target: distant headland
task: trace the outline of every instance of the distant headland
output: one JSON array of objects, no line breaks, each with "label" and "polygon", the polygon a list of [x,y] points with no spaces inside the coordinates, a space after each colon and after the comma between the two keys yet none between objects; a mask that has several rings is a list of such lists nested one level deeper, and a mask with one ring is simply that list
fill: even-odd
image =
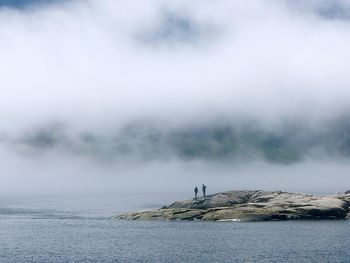
[{"label": "distant headland", "polygon": [[294,193],[278,191],[244,190],[234,190],[182,201],[177,201],[172,204],[163,207],[159,209],[147,211],[131,212],[116,216],[118,219],[141,220],[192,220],[215,221],[262,221],[285,220],[329,219],[350,219],[350,193],[325,196],[319,196],[300,193]]}]

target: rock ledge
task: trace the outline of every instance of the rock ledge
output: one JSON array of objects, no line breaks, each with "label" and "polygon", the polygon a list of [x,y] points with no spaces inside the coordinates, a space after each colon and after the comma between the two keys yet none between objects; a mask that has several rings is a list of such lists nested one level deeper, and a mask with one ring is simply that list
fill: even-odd
[{"label": "rock ledge", "polygon": [[256,190],[254,191],[232,191],[222,192],[204,197],[176,202],[170,205],[155,210],[147,211],[132,212],[116,216],[118,219],[141,220],[194,220],[217,221],[261,221],[311,219],[345,219],[349,217],[350,194],[327,196],[318,196],[299,193],[293,193],[278,191],[264,191]]}]

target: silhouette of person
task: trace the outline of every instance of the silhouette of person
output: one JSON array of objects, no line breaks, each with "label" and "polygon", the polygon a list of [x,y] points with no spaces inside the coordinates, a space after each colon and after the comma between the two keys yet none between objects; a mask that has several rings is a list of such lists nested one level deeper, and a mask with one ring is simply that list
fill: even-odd
[{"label": "silhouette of person", "polygon": [[198,190],[197,185],[194,189],[195,197],[196,200],[197,198]]},{"label": "silhouette of person", "polygon": [[207,188],[203,183],[202,185],[203,197],[207,196],[206,195],[206,188]]}]

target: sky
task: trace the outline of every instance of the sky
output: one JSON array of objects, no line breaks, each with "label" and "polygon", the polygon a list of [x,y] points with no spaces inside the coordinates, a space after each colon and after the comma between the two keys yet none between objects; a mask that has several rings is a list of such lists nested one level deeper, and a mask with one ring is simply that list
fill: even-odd
[{"label": "sky", "polygon": [[[245,127],[242,123],[249,123],[266,132],[281,132],[284,123],[306,123],[310,134],[308,138],[321,138],[322,130],[332,130],[331,121],[349,115],[350,81],[348,70],[350,66],[350,0],[323,1],[289,0],[186,1],[154,0],[137,1],[107,0],[22,1],[0,0],[0,157],[2,169],[0,177],[0,192],[162,192],[191,191],[195,184],[206,183],[212,191],[227,190],[234,188],[251,188],[322,192],[336,192],[350,188],[348,157],[331,154],[320,154],[287,164],[273,163],[254,156],[251,160],[218,162],[215,158],[202,158],[182,159],[166,142],[157,156],[149,156],[142,141],[151,134],[149,125],[156,136],[163,135],[168,138],[180,131],[184,134],[195,127],[204,127],[201,131],[222,125]],[[130,139],[135,148],[130,156],[120,152],[111,159],[113,145]],[[349,136],[342,137],[350,146],[349,125],[341,131]],[[323,148],[322,139],[318,139],[312,149]],[[137,140],[129,134],[135,130],[142,134]],[[306,133],[302,128],[299,134]]]}]

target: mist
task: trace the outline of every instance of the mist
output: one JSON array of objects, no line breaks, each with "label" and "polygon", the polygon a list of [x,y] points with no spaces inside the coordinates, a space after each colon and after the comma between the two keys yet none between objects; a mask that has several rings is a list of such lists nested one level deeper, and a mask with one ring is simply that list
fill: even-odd
[{"label": "mist", "polygon": [[272,0],[242,1],[184,1],[150,0],[141,1],[89,0],[6,2],[0,5],[0,157],[2,169],[0,180],[0,192],[74,192],[191,192],[194,185],[207,184],[209,191],[251,188],[335,193],[349,188],[350,126],[349,91],[350,45],[350,1],[276,1]]}]

